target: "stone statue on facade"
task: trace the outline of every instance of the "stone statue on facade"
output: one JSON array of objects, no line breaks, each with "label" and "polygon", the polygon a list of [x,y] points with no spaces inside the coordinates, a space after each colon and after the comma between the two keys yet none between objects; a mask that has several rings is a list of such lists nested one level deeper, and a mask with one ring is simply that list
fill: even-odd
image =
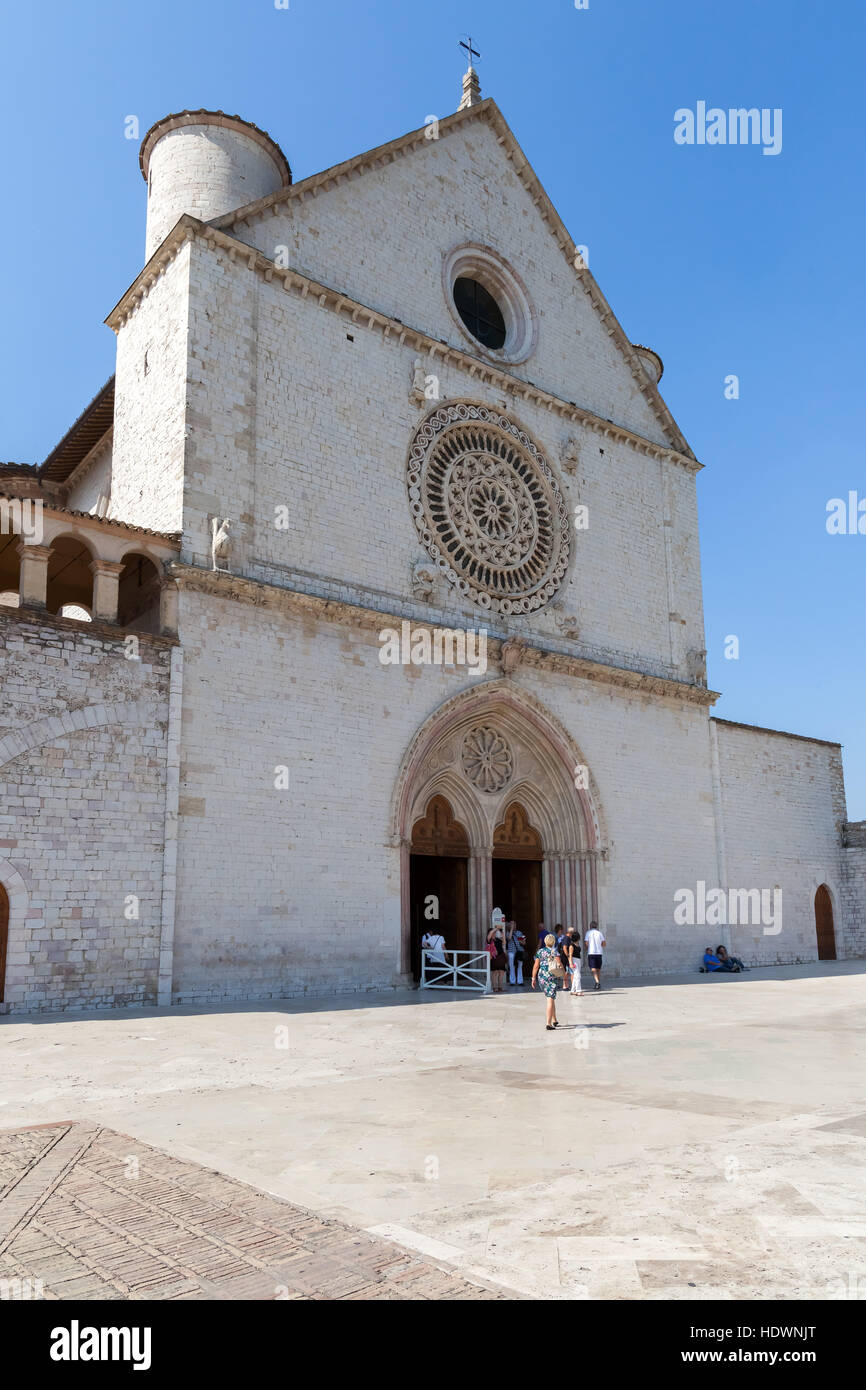
[{"label": "stone statue on facade", "polygon": [[211,544],[213,569],[228,573],[232,542],[232,538],[230,534],[231,522],[229,518],[221,519],[212,516],[211,521],[212,540]]},{"label": "stone statue on facade", "polygon": [[428,560],[417,560],[413,566],[412,571],[412,590],[413,598],[425,602],[432,602],[434,586],[436,577],[436,567]]},{"label": "stone statue on facade", "polygon": [[426,376],[422,360],[418,356],[414,362],[412,384],[409,395],[410,402],[417,405],[424,405],[426,400]]},{"label": "stone statue on facade", "polygon": [[694,649],[687,653],[687,667],[690,679],[695,683],[705,687],[707,683],[707,651]]},{"label": "stone statue on facade", "polygon": [[503,674],[508,676],[514,673],[522,663],[526,654],[526,645],[522,640],[512,638],[505,642],[501,648],[500,659]]},{"label": "stone statue on facade", "polygon": [[575,474],[579,460],[578,444],[575,438],[571,437],[566,440],[562,450],[562,462],[564,470],[570,474]]},{"label": "stone statue on facade", "polygon": [[575,615],[563,612],[555,612],[553,616],[555,624],[561,636],[565,639],[571,641],[579,640],[580,630],[578,618]]}]

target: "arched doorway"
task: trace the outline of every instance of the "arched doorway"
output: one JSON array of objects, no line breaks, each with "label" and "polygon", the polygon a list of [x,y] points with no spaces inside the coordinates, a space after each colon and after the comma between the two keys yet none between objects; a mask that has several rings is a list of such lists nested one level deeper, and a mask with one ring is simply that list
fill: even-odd
[{"label": "arched doorway", "polygon": [[411,967],[414,978],[420,978],[420,942],[425,932],[432,929],[443,934],[447,950],[464,950],[468,948],[468,876],[469,840],[465,827],[456,820],[449,802],[443,795],[434,795],[428,803],[425,815],[415,822],[412,831],[410,865]]},{"label": "arched doorway", "polygon": [[[418,890],[411,871],[417,848],[414,826],[427,817],[433,797],[442,797],[464,833],[459,855],[468,857],[467,949],[479,950],[496,906],[505,907],[494,895],[494,874],[499,892],[522,904],[510,914],[534,932],[541,920],[550,925],[560,922],[584,929],[591,918],[602,919],[606,866],[605,836],[593,774],[575,741],[539,700],[506,680],[491,681],[453,697],[427,718],[406,750],[393,797],[392,842],[401,854],[401,970],[408,975],[416,956]],[[457,944],[444,929],[447,947]]]},{"label": "arched doorway", "polygon": [[9,919],[9,899],[5,887],[0,883],[0,1004],[5,1001],[5,982]]},{"label": "arched doorway", "polygon": [[537,928],[543,916],[542,895],[542,869],[543,851],[540,833],[530,824],[529,816],[520,802],[515,801],[508,806],[502,821],[493,831],[492,874],[494,904],[502,909],[507,920],[514,920],[526,934],[528,955],[535,950]]},{"label": "arched doorway", "polygon": [[815,910],[818,956],[818,960],[833,960],[837,959],[832,902],[828,886],[822,883],[815,894]]}]

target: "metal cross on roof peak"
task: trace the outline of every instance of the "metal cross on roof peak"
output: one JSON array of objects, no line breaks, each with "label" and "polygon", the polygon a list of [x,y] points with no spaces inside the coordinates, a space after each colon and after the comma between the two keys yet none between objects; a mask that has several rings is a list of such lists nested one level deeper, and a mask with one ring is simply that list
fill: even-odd
[{"label": "metal cross on roof peak", "polygon": [[469,60],[469,66],[473,67],[473,57],[480,59],[481,55],[479,51],[473,48],[471,36],[467,35],[466,37],[469,42],[460,41],[460,46],[466,50]]}]

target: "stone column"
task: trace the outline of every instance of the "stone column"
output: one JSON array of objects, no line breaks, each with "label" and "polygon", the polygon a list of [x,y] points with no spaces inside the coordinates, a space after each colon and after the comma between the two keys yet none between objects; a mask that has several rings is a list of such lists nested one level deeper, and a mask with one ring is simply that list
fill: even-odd
[{"label": "stone column", "polygon": [[175,583],[168,581],[163,583],[160,593],[160,633],[176,637],[178,630],[179,594]]},{"label": "stone column", "polygon": [[571,923],[582,938],[582,925],[580,911],[579,893],[577,887],[577,857],[574,853],[568,855],[568,881],[571,918]]},{"label": "stone column", "polygon": [[599,911],[598,896],[597,868],[598,852],[594,850],[590,861],[591,897],[592,906],[591,910],[593,919],[599,921],[599,926],[603,928]]},{"label": "stone column", "polygon": [[555,921],[555,906],[551,886],[551,866],[550,859],[545,855],[542,862],[542,902],[543,920],[545,927],[545,932],[551,931]]},{"label": "stone column", "polygon": [[579,859],[580,890],[581,906],[581,913],[583,933],[588,929],[590,919],[588,901],[587,870],[587,852],[581,852]]},{"label": "stone column", "polygon": [[545,860],[545,864],[548,896],[547,916],[545,918],[545,924],[552,932],[557,924],[566,925],[567,903],[564,893],[564,861],[561,855],[553,851]]},{"label": "stone column", "polygon": [[411,971],[411,922],[410,867],[411,841],[403,838],[400,843],[401,922],[400,965],[401,973],[405,975]]},{"label": "stone column", "polygon": [[20,559],[19,602],[21,607],[45,609],[47,592],[48,565],[51,554],[51,546],[34,545],[21,542],[16,548]]},{"label": "stone column", "polygon": [[93,603],[93,619],[116,624],[118,618],[119,586],[119,577],[124,567],[123,562],[110,562],[98,559],[91,562],[90,568],[94,576]]},{"label": "stone column", "polygon": [[467,879],[468,943],[470,949],[477,950],[479,946],[479,940],[478,883],[479,851],[470,848]]},{"label": "stone column", "polygon": [[478,865],[478,871],[481,891],[480,896],[480,917],[482,928],[481,942],[486,939],[486,934],[490,927],[492,910],[495,905],[493,901],[492,862],[492,855],[490,850],[485,848],[479,856]]}]

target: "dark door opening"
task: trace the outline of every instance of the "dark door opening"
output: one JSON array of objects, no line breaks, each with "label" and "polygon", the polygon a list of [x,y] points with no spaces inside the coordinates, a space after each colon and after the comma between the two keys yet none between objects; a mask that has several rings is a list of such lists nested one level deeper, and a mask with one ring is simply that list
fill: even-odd
[{"label": "dark door opening", "polygon": [[507,921],[514,920],[526,936],[526,950],[528,959],[532,959],[538,943],[538,926],[542,918],[542,891],[541,862],[529,860],[511,860],[494,858],[492,866],[494,907],[501,907]]},{"label": "dark door opening", "polygon": [[469,950],[468,877],[469,843],[465,828],[454,819],[452,808],[446,798],[436,795],[429,801],[425,815],[413,825],[410,861],[410,963],[413,976],[418,981],[421,971],[421,939],[427,931],[442,934],[447,950]]},{"label": "dark door opening", "polygon": [[542,872],[543,851],[540,833],[532,826],[523,805],[516,801],[508,805],[502,822],[495,828],[493,840],[493,905],[502,909],[507,920],[514,920],[526,936],[526,965],[533,960],[538,944],[538,927],[543,915]]},{"label": "dark door opening", "polygon": [[[468,860],[463,858],[420,855],[412,854],[410,858],[410,895],[412,928],[411,941],[411,967],[415,980],[420,978],[420,943],[427,930],[443,935],[446,950],[469,950],[468,929]],[[438,917],[430,914],[438,911]]]},{"label": "dark door opening", "polygon": [[837,959],[832,904],[828,887],[822,884],[817,890],[815,898],[815,909],[818,955],[819,960],[833,960]]}]

